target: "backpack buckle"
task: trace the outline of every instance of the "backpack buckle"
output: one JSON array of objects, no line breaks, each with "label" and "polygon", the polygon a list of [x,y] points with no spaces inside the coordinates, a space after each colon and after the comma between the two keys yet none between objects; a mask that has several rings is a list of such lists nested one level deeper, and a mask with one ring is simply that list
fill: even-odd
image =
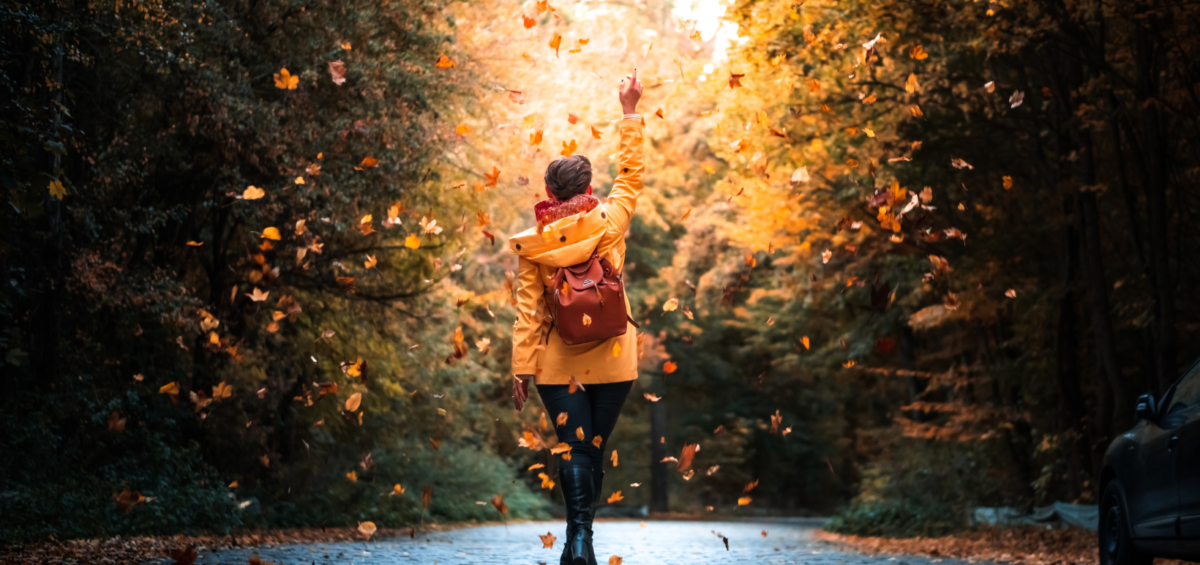
[{"label": "backpack buckle", "polygon": [[585,285],[585,286],[594,284],[594,281],[591,279],[586,279],[582,281],[582,284]]}]

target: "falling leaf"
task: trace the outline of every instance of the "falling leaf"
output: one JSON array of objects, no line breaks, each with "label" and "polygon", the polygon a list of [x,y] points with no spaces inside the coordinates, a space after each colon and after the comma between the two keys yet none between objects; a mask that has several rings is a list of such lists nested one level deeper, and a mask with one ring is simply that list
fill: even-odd
[{"label": "falling leaf", "polygon": [[601,139],[601,132],[599,132],[593,125],[591,128],[591,134],[594,138],[595,139]]},{"label": "falling leaf", "polygon": [[572,446],[564,442],[560,442],[554,447],[549,450],[552,455],[556,455],[564,453],[568,453],[572,450]]},{"label": "falling leaf", "polygon": [[178,382],[172,382],[167,384],[160,387],[159,392],[161,394],[176,395],[180,395],[180,388]]},{"label": "falling leaf", "polygon": [[265,292],[256,287],[255,287],[252,293],[248,293],[246,294],[252,301],[257,302],[261,302],[266,300],[269,294],[269,291]]},{"label": "falling leaf", "polygon": [[456,134],[464,135],[470,132],[470,128],[465,124],[461,124],[456,127]]},{"label": "falling leaf", "polygon": [[541,143],[543,138],[543,130],[538,130],[530,134],[530,138],[529,142],[530,146],[535,146]]},{"label": "falling leaf", "polygon": [[373,522],[369,521],[360,522],[358,526],[358,531],[368,537],[370,537],[376,532],[377,528]]},{"label": "falling leaf", "polygon": [[677,470],[682,471],[686,471],[691,467],[695,454],[699,449],[699,444],[686,444],[682,449],[681,454],[678,461]]},{"label": "falling leaf", "polygon": [[489,173],[487,172],[483,173],[486,180],[485,185],[491,187],[497,186],[498,178],[501,172],[496,166],[493,166],[493,170]]},{"label": "falling leaf", "polygon": [[582,427],[578,427],[576,431],[576,435],[578,440],[582,441],[584,440],[586,436],[584,431]]},{"label": "falling leaf", "polygon": [[622,491],[618,490],[608,497],[607,502],[610,504],[623,500]]},{"label": "falling leaf", "polygon": [[1005,295],[1006,297],[1011,298],[1015,298],[1017,293],[1016,293],[1015,289],[1011,289],[1006,290]]},{"label": "falling leaf", "polygon": [[522,14],[524,29],[530,29],[536,25],[536,20],[526,15]]},{"label": "falling leaf", "polygon": [[372,168],[378,166],[378,160],[372,156],[364,157],[359,166],[362,168]]},{"label": "falling leaf", "polygon": [[593,439],[591,443],[598,449],[600,448],[603,442],[603,437],[598,435],[593,437]]},{"label": "falling leaf", "polygon": [[275,86],[280,89],[293,90],[297,89],[299,80],[298,76],[291,75],[286,68],[281,68],[281,71],[273,74]]},{"label": "falling leaf", "polygon": [[662,109],[658,108],[655,113],[654,115],[661,119],[665,119],[665,117]]},{"label": "falling leaf", "polygon": [[871,104],[877,101],[877,97],[876,94],[872,93],[863,99],[862,102],[864,104]]},{"label": "falling leaf", "polygon": [[667,374],[673,374],[677,369],[677,364],[670,361],[666,361],[663,366],[663,372]]},{"label": "falling leaf", "polygon": [[563,150],[559,153],[563,156],[569,157],[573,155],[573,154],[577,148],[577,144],[575,139],[571,139],[569,143],[565,141],[563,143]]},{"label": "falling leaf", "polygon": [[366,269],[374,268],[377,264],[377,260],[375,256],[371,255],[367,255],[367,261],[363,262]]},{"label": "falling leaf", "polygon": [[265,190],[251,185],[243,191],[243,199],[248,200],[254,200],[262,198],[265,194]]},{"label": "falling leaf", "polygon": [[965,169],[972,170],[973,166],[968,163],[964,160],[960,158],[952,158],[951,163],[954,168],[959,169]]},{"label": "falling leaf", "polygon": [[262,238],[274,240],[280,240],[281,236],[279,230],[274,227],[268,227],[263,230],[262,234]]},{"label": "falling leaf", "polygon": [[803,336],[801,339],[802,344],[805,348],[807,350],[811,349],[810,348],[810,338],[807,336]]},{"label": "falling leaf", "polygon": [[362,398],[362,394],[357,392],[349,396],[345,402],[345,410],[348,412],[355,412],[360,406]]},{"label": "falling leaf", "polygon": [[424,508],[428,508],[431,501],[433,489],[432,485],[426,485],[423,490],[422,499],[422,505]]},{"label": "falling leaf", "polygon": [[742,506],[750,504],[751,500],[752,500],[751,497],[747,496],[743,496],[738,499],[738,506]]},{"label": "falling leaf", "polygon": [[679,303],[678,298],[671,298],[664,303],[663,307],[663,311],[666,312],[674,311],[678,309]]},{"label": "falling leaf", "polygon": [[400,484],[395,484],[392,491],[388,494],[393,496],[398,495],[403,495],[405,492],[405,488]]},{"label": "falling leaf", "polygon": [[546,535],[538,535],[543,544],[543,548],[552,548],[557,538],[549,532]]},{"label": "falling leaf", "polygon": [[203,243],[202,242],[192,241],[188,241],[187,244],[189,246],[198,247],[203,245]]},{"label": "falling leaf", "polygon": [[567,412],[562,412],[557,415],[556,420],[556,426],[560,427],[565,425],[569,417]]},{"label": "falling leaf", "polygon": [[914,47],[910,48],[909,53],[910,58],[917,60],[922,60],[928,57],[928,54],[926,53],[921,45],[915,45]]},{"label": "falling leaf", "polygon": [[421,244],[421,240],[415,235],[407,235],[405,242],[405,247],[415,250],[419,248]]},{"label": "falling leaf", "polygon": [[794,171],[792,175],[790,180],[793,185],[803,182],[807,182],[811,179],[806,167],[800,167]]},{"label": "falling leaf", "polygon": [[220,402],[224,399],[232,397],[232,387],[224,381],[222,381],[212,387],[212,399],[215,401]]},{"label": "falling leaf", "polygon": [[346,477],[352,482],[357,482],[357,475],[356,471],[352,471],[346,474]]},{"label": "falling leaf", "polygon": [[592,318],[586,313],[582,315],[582,324],[585,326],[589,326],[592,322]]},{"label": "falling leaf", "polygon": [[539,473],[538,476],[542,481],[541,485],[541,489],[552,490],[555,484],[546,473]]},{"label": "falling leaf", "polygon": [[1012,108],[1016,108],[1023,104],[1024,94],[1022,91],[1014,91],[1009,100]]},{"label": "falling leaf", "polygon": [[436,68],[451,68],[455,66],[455,63],[449,59],[445,54],[439,56],[438,60],[436,62]]},{"label": "falling leaf", "polygon": [[908,93],[913,93],[918,91],[920,87],[917,79],[916,74],[910,73],[905,83],[905,91]]},{"label": "falling leaf", "polygon": [[559,33],[555,32],[548,46],[555,50],[556,56],[557,58],[559,54],[559,48],[561,44],[562,37]]},{"label": "falling leaf", "polygon": [[1005,190],[1010,190],[1013,186],[1013,180],[1011,176],[1002,176],[1002,185]]},{"label": "falling leaf", "polygon": [[731,89],[744,86],[740,83],[740,79],[746,75],[744,74],[735,74],[731,72],[730,77],[728,83]]},{"label": "falling leaf", "polygon": [[621,351],[621,347],[619,343],[615,342],[614,343],[612,349],[612,357],[617,357],[619,356]]},{"label": "falling leaf", "polygon": [[680,218],[679,221],[683,222],[681,221],[687,220],[691,213],[693,209],[689,208]]},{"label": "falling leaf", "polygon": [[823,264],[828,264],[828,263],[832,256],[832,252],[831,251],[827,249],[827,250],[823,251],[821,255]]},{"label": "falling leaf", "polygon": [[342,60],[339,60],[328,63],[329,71],[331,75],[332,82],[339,86],[345,83],[346,79],[345,78],[346,69]]},{"label": "falling leaf", "polygon": [[995,87],[994,81],[990,81],[986,83],[985,83],[984,87],[987,93],[994,93]]},{"label": "falling leaf", "polygon": [[574,394],[578,390],[586,390],[584,386],[576,377],[572,375],[569,380],[569,386],[568,390],[569,394]]},{"label": "falling leaf", "polygon": [[613,467],[617,467],[619,465],[619,461],[618,454],[617,450],[613,450],[610,457],[611,462]]},{"label": "falling leaf", "polygon": [[923,112],[919,105],[914,104],[909,107],[909,112],[914,118],[918,118],[923,117]]},{"label": "falling leaf", "polygon": [[126,425],[126,418],[122,418],[117,411],[112,411],[107,421],[108,429],[115,432],[124,432]]},{"label": "falling leaf", "polygon": [[658,396],[652,393],[644,393],[644,398],[652,402],[657,402],[661,400],[661,397]]}]

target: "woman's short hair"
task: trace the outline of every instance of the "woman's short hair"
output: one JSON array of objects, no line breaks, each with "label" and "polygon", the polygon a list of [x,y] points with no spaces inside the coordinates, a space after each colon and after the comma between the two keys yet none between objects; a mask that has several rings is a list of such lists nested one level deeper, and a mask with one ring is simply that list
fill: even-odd
[{"label": "woman's short hair", "polygon": [[557,200],[564,201],[584,193],[591,184],[592,174],[590,162],[586,156],[580,154],[554,160],[547,168],[544,178],[545,183],[550,192]]}]

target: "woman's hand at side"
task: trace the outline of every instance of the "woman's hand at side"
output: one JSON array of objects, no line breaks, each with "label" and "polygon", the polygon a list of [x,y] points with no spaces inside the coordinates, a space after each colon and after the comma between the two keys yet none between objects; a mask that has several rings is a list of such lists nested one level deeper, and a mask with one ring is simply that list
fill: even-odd
[{"label": "woman's hand at side", "polygon": [[621,82],[619,93],[619,99],[625,114],[632,114],[636,113],[636,108],[644,87],[637,79],[637,69],[635,68],[631,75],[626,76]]},{"label": "woman's hand at side", "polygon": [[514,375],[513,392],[513,398],[516,410],[521,411],[528,398],[528,383],[533,375]]}]

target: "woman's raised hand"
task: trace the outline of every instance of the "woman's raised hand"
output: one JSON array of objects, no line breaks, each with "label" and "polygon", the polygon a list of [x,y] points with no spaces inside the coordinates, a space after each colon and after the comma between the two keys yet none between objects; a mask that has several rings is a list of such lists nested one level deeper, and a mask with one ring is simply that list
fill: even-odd
[{"label": "woman's raised hand", "polygon": [[619,98],[625,114],[634,114],[644,86],[637,80],[637,69],[635,68],[631,75],[627,75],[621,82],[619,92]]}]

